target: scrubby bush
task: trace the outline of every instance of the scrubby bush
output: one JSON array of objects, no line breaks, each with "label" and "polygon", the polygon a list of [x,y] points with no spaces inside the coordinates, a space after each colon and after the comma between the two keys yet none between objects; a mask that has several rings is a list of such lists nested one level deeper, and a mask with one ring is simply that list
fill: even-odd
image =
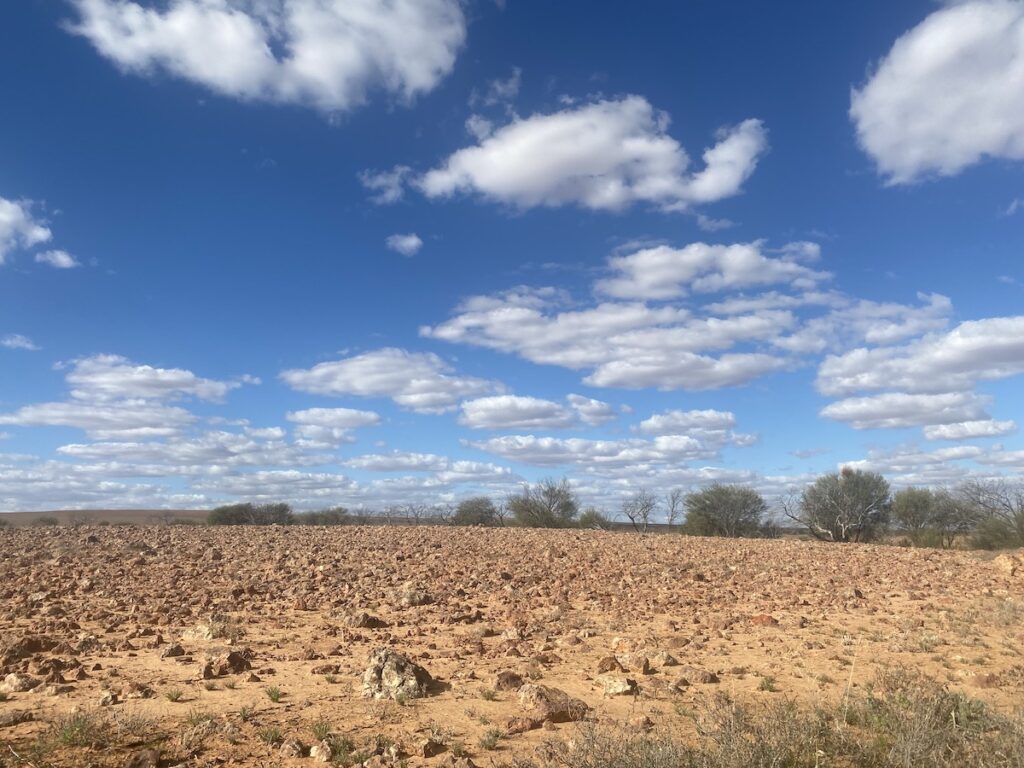
[{"label": "scrubby bush", "polygon": [[593,507],[589,507],[581,513],[576,523],[579,527],[585,529],[606,530],[610,530],[612,526],[612,522],[609,518]]},{"label": "scrubby bush", "polygon": [[841,472],[823,475],[812,485],[804,490],[797,505],[786,510],[787,515],[807,528],[812,535],[821,540],[836,542],[863,542],[871,540],[884,530],[889,520],[891,501],[889,484],[881,474],[844,467]]},{"label": "scrubby bush", "polygon": [[210,512],[207,519],[209,525],[286,525],[293,522],[294,516],[289,505],[282,503],[260,504],[241,503],[218,507]]},{"label": "scrubby bush", "polygon": [[349,524],[351,520],[348,510],[343,507],[339,506],[331,508],[301,513],[295,516],[294,523],[302,525],[329,526],[337,526]]},{"label": "scrubby bush", "polygon": [[509,498],[507,506],[516,524],[524,527],[563,528],[572,526],[579,512],[578,500],[567,479],[560,480],[544,479],[533,486],[525,485],[521,493]]},{"label": "scrubby bush", "polygon": [[976,509],[961,496],[942,490],[935,490],[910,487],[899,491],[893,497],[891,521],[903,531],[914,545],[949,548],[960,538],[974,530],[981,520]]},{"label": "scrubby bush", "polygon": [[8,521],[6,519],[0,518],[0,529],[6,528],[10,525]]},{"label": "scrubby bush", "polygon": [[993,549],[1024,546],[1024,483],[1013,484],[1002,481],[983,482],[973,481],[961,485],[957,490],[957,497],[973,511],[976,522],[972,543],[977,548]]},{"label": "scrubby bush", "polygon": [[37,527],[55,527],[60,525],[60,522],[58,518],[51,516],[39,516],[32,520],[32,526]]},{"label": "scrubby bush", "polygon": [[452,525],[465,526],[492,526],[498,524],[499,518],[498,510],[490,498],[482,496],[465,499],[459,504],[449,520]]},{"label": "scrubby bush", "polygon": [[548,742],[538,753],[541,768],[764,768],[771,767],[816,768],[823,766],[870,766],[874,768],[960,768],[964,766],[996,766],[1011,768],[1024,765],[1024,723],[1019,714],[1007,718],[989,710],[982,702],[951,692],[935,681],[915,674],[884,672],[870,685],[867,695],[851,695],[838,702],[809,711],[786,699],[761,708],[740,704],[721,694],[694,715],[698,738],[691,744],[656,731],[649,734],[598,723],[583,724],[568,742]]},{"label": "scrubby bush", "polygon": [[761,535],[763,528],[763,520],[768,508],[764,498],[754,489],[738,485],[715,484],[685,496],[686,519],[681,527],[682,532],[689,535],[735,537]]}]

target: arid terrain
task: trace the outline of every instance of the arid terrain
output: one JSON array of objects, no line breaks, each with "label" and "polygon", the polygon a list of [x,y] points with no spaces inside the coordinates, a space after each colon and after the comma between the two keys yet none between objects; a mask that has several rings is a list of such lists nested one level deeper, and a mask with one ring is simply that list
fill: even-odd
[{"label": "arid terrain", "polygon": [[[0,722],[0,765],[137,766],[307,766],[328,758],[342,764],[437,766],[509,764],[551,738],[570,738],[580,719],[694,737],[693,716],[720,694],[755,705],[784,698],[809,707],[859,692],[885,667],[912,668],[1011,714],[1024,697],[1024,557],[890,547],[573,531],[380,527],[201,528],[152,526],[132,528],[96,527],[0,530]],[[384,699],[364,696],[364,672],[377,651],[383,675]],[[432,679],[401,676],[402,659],[423,667]],[[101,720],[106,731],[89,732]]]}]

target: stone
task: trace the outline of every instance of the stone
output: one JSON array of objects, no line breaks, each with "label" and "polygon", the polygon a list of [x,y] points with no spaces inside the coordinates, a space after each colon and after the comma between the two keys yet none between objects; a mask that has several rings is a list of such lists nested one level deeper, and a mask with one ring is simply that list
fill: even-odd
[{"label": "stone", "polygon": [[606,696],[611,696],[630,695],[635,696],[639,695],[639,687],[636,680],[629,678],[613,676],[610,675],[598,678],[598,682],[602,685],[603,691]]},{"label": "stone", "polygon": [[598,662],[597,669],[598,674],[604,674],[614,672],[620,672],[625,671],[622,665],[615,656],[605,656]]},{"label": "stone", "polygon": [[284,741],[280,747],[279,752],[283,757],[296,758],[304,756],[305,750],[303,746],[298,740],[291,738]]},{"label": "stone", "polygon": [[558,723],[582,720],[589,710],[588,705],[583,701],[570,697],[566,692],[553,687],[531,683],[523,686],[519,689],[519,702],[524,709],[528,710],[530,715],[543,721],[549,721]]},{"label": "stone", "polygon": [[132,755],[125,764],[123,768],[159,768],[160,760],[160,754],[157,750],[151,749],[147,749],[136,752]]},{"label": "stone", "polygon": [[500,672],[496,675],[493,687],[495,690],[504,691],[511,691],[520,689],[524,683],[522,676],[514,672],[506,670]]},{"label": "stone", "polygon": [[309,756],[316,762],[325,763],[330,763],[334,756],[330,743],[326,740],[322,740],[321,742],[311,747]]},{"label": "stone", "polygon": [[3,683],[0,683],[0,692],[5,693],[17,693],[29,691],[40,685],[41,681],[28,675],[19,673],[11,673],[5,677]]},{"label": "stone", "polygon": [[369,664],[363,675],[362,686],[363,697],[378,699],[419,698],[426,696],[433,679],[425,669],[398,652],[385,648],[379,648],[370,655]]},{"label": "stone", "polygon": [[346,619],[346,623],[349,627],[358,628],[376,629],[388,627],[387,623],[377,617],[365,612],[352,615]]}]

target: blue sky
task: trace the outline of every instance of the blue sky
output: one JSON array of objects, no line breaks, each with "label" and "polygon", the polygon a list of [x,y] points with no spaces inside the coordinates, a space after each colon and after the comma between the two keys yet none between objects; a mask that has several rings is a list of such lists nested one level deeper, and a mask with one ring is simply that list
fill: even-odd
[{"label": "blue sky", "polygon": [[500,497],[527,481],[566,474],[585,499],[611,511],[640,485],[660,493],[722,480],[781,494],[845,463],[882,471],[896,484],[950,485],[969,477],[1016,476],[1024,464],[1020,382],[1024,367],[1024,183],[1024,1],[791,3],[781,9],[758,2],[543,3],[442,0],[24,0],[2,10],[0,54],[0,510],[149,506],[198,507],[233,499],[282,499],[303,507],[451,502],[481,492]]}]

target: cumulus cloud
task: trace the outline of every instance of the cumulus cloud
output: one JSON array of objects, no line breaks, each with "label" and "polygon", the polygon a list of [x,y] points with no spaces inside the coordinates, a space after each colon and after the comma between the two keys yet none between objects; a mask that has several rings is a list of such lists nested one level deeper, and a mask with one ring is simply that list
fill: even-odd
[{"label": "cumulus cloud", "polygon": [[34,217],[31,210],[31,203],[27,201],[15,201],[0,197],[0,267],[6,262],[7,257],[17,249],[26,249],[48,241],[52,238],[52,232],[45,223]]},{"label": "cumulus cloud", "polygon": [[285,370],[280,377],[293,389],[314,394],[335,396],[354,395],[365,397],[387,397],[406,409],[424,413],[439,413],[453,409],[460,400],[493,392],[500,388],[496,383],[479,378],[456,375],[448,364],[432,353],[414,353],[395,348],[384,348],[340,360],[321,363],[309,369]]},{"label": "cumulus cloud", "polygon": [[459,150],[417,180],[418,187],[430,198],[450,197],[458,193],[477,194],[486,199],[522,208],[573,205],[595,210],[620,210],[638,202],[669,210],[682,210],[694,204],[713,202],[737,194],[767,147],[766,131],[759,120],[747,120],[718,134],[718,143],[704,152],[704,168],[695,174],[689,170],[690,158],[680,144],[668,134],[669,118],[638,95],[571,106],[557,112],[520,118],[492,131],[480,131],[480,144]]},{"label": "cumulus cloud", "polygon": [[13,350],[18,350],[35,351],[40,348],[29,338],[20,334],[8,334],[0,339],[0,347]]},{"label": "cumulus cloud", "polygon": [[295,434],[304,444],[314,447],[329,447],[353,441],[352,431],[356,428],[380,424],[380,417],[376,412],[343,408],[313,408],[286,413],[287,420],[296,424]]},{"label": "cumulus cloud", "polygon": [[723,318],[693,318],[687,309],[668,306],[653,307],[641,302],[603,302],[589,308],[570,308],[571,301],[555,289],[515,289],[496,296],[474,297],[464,302],[455,316],[444,324],[420,328],[423,336],[515,353],[534,362],[592,371],[583,381],[591,386],[636,388],[655,387],[662,389],[707,389],[744,383],[786,365],[786,360],[766,353],[736,352],[715,357],[701,352],[727,349],[743,342],[772,339],[794,325],[795,319],[789,312],[773,311]]},{"label": "cumulus cloud", "polygon": [[183,408],[142,400],[122,400],[108,403],[72,402],[50,402],[27,405],[12,413],[0,414],[0,425],[33,426],[63,426],[84,430],[90,437],[100,440],[160,437],[173,435],[194,422],[196,417]]},{"label": "cumulus cloud", "polygon": [[1024,160],[1024,4],[1016,0],[973,0],[943,6],[897,40],[862,88],[853,91],[850,111],[861,147],[876,161],[879,170],[893,184],[911,182],[929,174],[951,176],[986,157]]},{"label": "cumulus cloud", "polygon": [[297,104],[332,112],[349,110],[365,102],[368,92],[378,89],[406,101],[431,90],[450,72],[467,33],[459,0],[289,0],[285,2],[254,2],[250,0],[173,0],[156,8],[127,0],[73,0],[79,18],[68,28],[87,39],[98,52],[126,72],[142,75],[164,73],[190,81],[220,94],[238,99]]},{"label": "cumulus cloud", "polygon": [[35,263],[45,264],[57,269],[73,269],[81,266],[81,263],[73,256],[65,250],[50,250],[36,254],[34,257]]},{"label": "cumulus cloud", "polygon": [[665,300],[681,297],[690,292],[706,293],[782,283],[789,284],[798,289],[808,289],[831,276],[827,273],[814,271],[792,259],[767,257],[763,252],[763,243],[713,245],[697,242],[678,249],[662,245],[639,250],[635,252],[610,258],[608,263],[613,275],[597,282],[596,289],[602,293],[621,299]]},{"label": "cumulus cloud", "polygon": [[856,429],[899,428],[926,425],[951,424],[988,418],[985,410],[988,400],[972,393],[957,392],[937,394],[913,394],[901,392],[894,392],[864,397],[848,398],[830,404],[821,410],[821,416],[839,421],[847,422]]},{"label": "cumulus cloud", "polygon": [[235,381],[219,381],[200,377],[187,370],[162,368],[135,363],[119,355],[102,354],[78,359],[72,362],[65,379],[71,387],[71,396],[77,399],[98,402],[104,402],[122,398],[137,399],[173,399],[188,396],[210,401],[220,401],[231,391],[247,383],[258,383],[256,379],[247,376]]},{"label": "cumulus cloud", "polygon": [[865,390],[893,389],[908,392],[937,392],[970,389],[979,381],[996,380],[1024,373],[1024,316],[1010,316],[963,322],[948,333],[928,336],[904,346],[855,349],[844,354],[828,356],[819,367],[817,386],[823,394],[838,395]]},{"label": "cumulus cloud", "polygon": [[413,232],[408,234],[394,234],[386,238],[386,244],[388,248],[405,256],[410,257],[416,254],[423,247],[423,242],[421,238]]},{"label": "cumulus cloud", "polygon": [[640,467],[649,464],[662,464],[710,458],[716,455],[722,445],[715,443],[709,443],[691,435],[662,435],[652,439],[600,440],[573,438],[540,437],[532,435],[510,435],[467,443],[472,447],[508,460],[536,466],[575,466],[590,471],[631,466]]},{"label": "cumulus cloud", "polygon": [[465,426],[475,429],[530,429],[563,428],[573,426],[575,422],[574,415],[565,407],[555,402],[538,398],[509,395],[497,395],[462,402],[459,422]]},{"label": "cumulus cloud", "polygon": [[298,448],[283,441],[284,431],[279,428],[260,430],[245,430],[241,432],[213,431],[190,437],[173,436],[165,440],[156,440],[63,445],[57,449],[60,455],[82,460],[125,462],[131,464],[119,470],[126,473],[136,473],[148,469],[139,465],[152,465],[155,474],[195,476],[221,473],[227,468],[275,465],[298,465],[320,463],[321,458],[308,455]]},{"label": "cumulus cloud", "polygon": [[575,412],[580,421],[589,426],[599,426],[615,419],[617,414],[614,408],[606,402],[576,394],[570,394],[566,398],[570,406]]},{"label": "cumulus cloud", "polygon": [[1011,420],[998,421],[991,419],[973,421],[926,426],[923,431],[925,437],[930,440],[960,440],[1008,435],[1017,431],[1017,424]]},{"label": "cumulus cloud", "polygon": [[736,421],[735,415],[730,412],[711,409],[686,411],[675,410],[653,415],[639,423],[639,431],[652,435],[675,434],[685,433],[690,430],[728,430],[735,427]]}]

